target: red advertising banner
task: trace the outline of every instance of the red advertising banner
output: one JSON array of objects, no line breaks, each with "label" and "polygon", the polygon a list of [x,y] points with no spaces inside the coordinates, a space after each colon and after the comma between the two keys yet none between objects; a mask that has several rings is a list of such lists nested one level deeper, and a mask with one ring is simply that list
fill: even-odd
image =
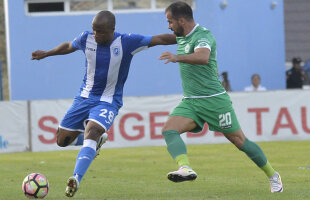
[{"label": "red advertising banner", "polygon": [[[246,93],[242,92],[238,93],[230,93],[231,98],[240,124],[247,137],[254,141],[302,140],[306,139],[310,139],[310,95],[309,91],[266,91],[268,92]],[[124,98],[124,104],[115,120],[113,125],[109,131],[109,141],[104,145],[106,148],[144,146],[155,146],[166,145],[161,134],[161,129],[167,119],[169,114],[182,99],[182,95],[170,95],[168,96],[136,97]],[[52,150],[58,150],[62,149],[55,144],[57,127],[67,109],[71,104],[72,100],[60,100],[56,101],[33,101],[31,105],[32,121],[32,125],[33,151]],[[227,141],[221,133],[209,131],[206,123],[204,129],[201,133],[188,133],[182,134],[182,137],[187,144],[222,143]]]},{"label": "red advertising banner", "polygon": [[[307,90],[287,90],[287,91],[245,92],[236,92],[230,93],[231,99],[241,127],[248,138],[254,141],[305,140],[310,140],[310,92]],[[81,147],[58,147],[56,143],[56,133],[59,124],[73,100],[70,99],[66,100],[42,100],[27,102],[0,102],[0,153],[24,151],[48,151],[68,149],[78,149]],[[170,113],[178,104],[182,99],[182,95],[169,95],[167,96],[133,97],[128,97],[124,98],[124,104],[109,131],[109,140],[103,147],[108,148],[129,147],[142,146],[160,146],[166,144],[161,134],[161,130]],[[181,136],[187,144],[221,143],[228,142],[222,133],[209,131],[206,123],[204,129],[199,133],[185,133]]]}]

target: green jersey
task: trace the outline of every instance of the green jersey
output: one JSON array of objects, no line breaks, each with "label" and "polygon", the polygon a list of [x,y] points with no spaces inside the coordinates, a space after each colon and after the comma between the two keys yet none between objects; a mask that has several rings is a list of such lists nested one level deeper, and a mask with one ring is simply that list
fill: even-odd
[{"label": "green jersey", "polygon": [[211,51],[208,64],[206,65],[179,63],[180,68],[180,72],[182,80],[183,93],[185,98],[201,98],[214,96],[222,94],[226,92],[219,80],[218,73],[218,68],[216,58],[216,43],[215,39],[210,31],[206,28],[202,27],[197,24],[191,32],[187,36],[183,37],[176,37],[178,46],[177,51],[178,55],[190,54],[194,53],[194,50],[198,48],[207,48]]}]

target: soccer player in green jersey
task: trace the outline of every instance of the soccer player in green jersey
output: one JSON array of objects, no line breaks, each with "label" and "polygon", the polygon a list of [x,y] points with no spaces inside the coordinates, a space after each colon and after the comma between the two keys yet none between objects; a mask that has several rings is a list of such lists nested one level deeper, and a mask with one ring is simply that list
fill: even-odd
[{"label": "soccer player in green jersey", "polygon": [[194,170],[190,168],[190,164],[188,159],[186,146],[179,134],[189,131],[194,132],[201,131],[205,122],[207,122],[210,130],[222,132],[227,139],[232,143],[241,151],[245,152],[248,157],[262,170],[263,170],[269,179],[271,187],[271,192],[282,192],[283,188],[280,175],[274,170],[259,146],[253,142],[247,139],[240,127],[229,96],[221,84],[218,77],[218,70],[216,58],[216,42],[211,32],[207,29],[195,23],[191,7],[187,4],[183,2],[174,2],[165,11],[168,23],[168,28],[172,30],[177,37],[177,55],[167,52],[162,53],[159,59],[166,60],[165,64],[171,62],[178,62],[181,74],[184,97],[178,106],[173,110],[163,128],[162,133],[165,139],[169,153],[179,166],[179,170],[168,173],[168,179],[174,182],[179,182],[191,180],[195,180],[197,176]]}]

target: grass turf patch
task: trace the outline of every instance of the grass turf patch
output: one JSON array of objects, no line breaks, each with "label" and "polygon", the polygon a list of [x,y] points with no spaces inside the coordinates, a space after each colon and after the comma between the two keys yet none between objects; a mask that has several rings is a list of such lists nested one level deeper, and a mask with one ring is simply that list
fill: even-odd
[{"label": "grass turf patch", "polygon": [[[281,174],[284,187],[284,193],[271,194],[267,177],[245,154],[237,149],[231,144],[220,144],[188,145],[188,151],[191,165],[198,175],[197,181],[177,183],[170,182],[166,177],[167,173],[178,168],[164,147],[146,147],[111,149],[102,149],[101,154],[93,162],[81,183],[79,190],[73,199],[79,199],[134,200],[162,200],[183,199],[191,200],[214,199],[225,199],[229,200],[240,199],[288,199],[310,199],[310,168],[306,168],[310,163],[310,141],[290,141],[288,142],[267,142],[259,143],[273,167]],[[48,178],[50,185],[50,189],[46,199],[68,199],[64,195],[67,177],[72,176],[78,151],[58,151],[54,152],[17,153],[0,154],[0,199],[10,200],[25,199],[21,187],[23,179],[26,175],[35,172],[44,174]]]}]

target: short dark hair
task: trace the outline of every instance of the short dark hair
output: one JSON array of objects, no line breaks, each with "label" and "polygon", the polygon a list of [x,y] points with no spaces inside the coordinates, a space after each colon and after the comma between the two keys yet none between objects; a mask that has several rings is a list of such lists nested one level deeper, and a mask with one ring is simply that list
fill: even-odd
[{"label": "short dark hair", "polygon": [[178,1],[171,4],[166,8],[165,13],[170,12],[171,12],[172,16],[172,18],[177,19],[184,18],[189,21],[193,20],[193,12],[191,7],[186,3],[181,1]]},{"label": "short dark hair", "polygon": [[103,20],[103,21],[107,27],[111,28],[115,28],[115,17],[113,13],[109,11],[105,10],[102,11],[98,12],[100,13],[97,13],[96,17],[97,17],[102,20]]},{"label": "short dark hair", "polygon": [[256,76],[260,79],[261,79],[259,74],[256,73],[251,76],[251,80],[254,80],[252,79]]},{"label": "short dark hair", "polygon": [[299,57],[294,57],[292,60],[293,65],[294,64],[297,63],[301,63],[302,61],[303,60]]}]

